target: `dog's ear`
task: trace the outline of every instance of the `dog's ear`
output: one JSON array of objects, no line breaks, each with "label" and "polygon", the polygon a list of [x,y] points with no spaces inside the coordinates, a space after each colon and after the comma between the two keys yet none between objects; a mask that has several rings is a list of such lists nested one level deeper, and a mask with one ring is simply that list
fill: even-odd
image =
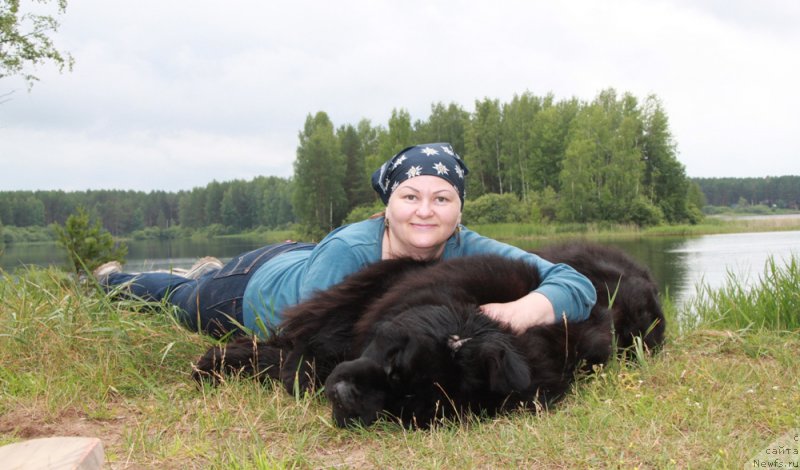
[{"label": "dog's ear", "polygon": [[387,379],[393,382],[403,379],[399,375],[405,370],[409,370],[409,366],[413,358],[414,351],[416,350],[415,343],[407,333],[400,331],[393,331],[391,335],[379,331],[373,339],[362,352],[361,357],[368,359],[380,365]]},{"label": "dog's ear", "polygon": [[516,351],[507,345],[501,344],[488,344],[481,353],[485,359],[487,368],[490,390],[495,393],[506,394],[525,390],[531,383],[530,370],[524,358]]}]

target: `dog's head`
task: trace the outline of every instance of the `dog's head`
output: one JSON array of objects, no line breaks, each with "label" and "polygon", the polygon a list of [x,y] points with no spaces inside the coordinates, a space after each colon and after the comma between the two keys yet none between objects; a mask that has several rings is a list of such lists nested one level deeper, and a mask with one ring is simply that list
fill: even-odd
[{"label": "dog's head", "polygon": [[337,426],[342,427],[358,423],[369,425],[377,419],[384,408],[386,397],[390,390],[382,367],[370,359],[361,357],[355,360],[340,363],[328,377],[325,383],[325,393],[332,407],[333,418]]},{"label": "dog's head", "polygon": [[530,383],[530,372],[526,361],[514,348],[511,334],[489,318],[479,313],[474,305],[427,305],[414,307],[377,326],[372,339],[358,359],[339,364],[326,380],[326,393],[332,404],[334,419],[339,426],[357,422],[367,426],[384,413],[400,419],[405,425],[425,427],[438,418],[452,416],[472,407],[488,408],[497,407],[508,395],[526,389]]},{"label": "dog's head", "polygon": [[[613,316],[618,348],[626,348],[632,345],[635,337],[641,336],[645,346],[650,350],[656,350],[663,344],[665,335],[665,317],[659,301],[657,287],[653,281],[643,276],[629,276],[620,283],[612,305],[608,308]],[[603,303],[605,299],[598,293],[598,304]]]}]

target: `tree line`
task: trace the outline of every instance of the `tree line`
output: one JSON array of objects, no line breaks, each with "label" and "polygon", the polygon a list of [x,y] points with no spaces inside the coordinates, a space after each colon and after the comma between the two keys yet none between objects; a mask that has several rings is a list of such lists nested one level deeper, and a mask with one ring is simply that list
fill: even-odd
[{"label": "tree line", "polygon": [[101,220],[104,228],[115,235],[127,235],[146,228],[158,228],[165,229],[175,226],[198,228],[219,225],[235,231],[261,226],[269,228],[279,227],[295,222],[290,200],[291,180],[277,177],[257,177],[250,181],[211,182],[205,187],[176,192],[155,191],[149,192],[113,190],[98,190],[69,192],[59,191],[24,191],[0,192],[0,222],[19,227],[46,226],[52,224],[63,225],[69,216],[83,208],[96,219]]},{"label": "tree line", "polygon": [[730,207],[736,205],[744,204],[752,206],[759,205],[783,209],[800,209],[800,175],[787,175],[786,176],[751,178],[693,178],[692,181],[699,185],[709,205]]},{"label": "tree line", "polygon": [[308,116],[299,136],[293,178],[259,177],[249,181],[214,182],[188,191],[171,192],[159,191],[146,192],[111,190],[73,192],[55,191],[28,191],[0,192],[0,222],[21,227],[61,224],[79,207],[84,207],[116,236],[151,227],[167,228],[177,226],[195,228],[217,225],[238,231],[260,227],[275,228],[297,223],[316,235],[341,224],[350,212],[375,206],[377,199],[370,186],[370,175],[382,162],[406,146],[428,142],[450,142],[468,165],[467,206],[488,208],[513,204],[516,219],[574,222],[606,221],[644,225],[696,221],[701,217],[702,195],[697,185],[689,180],[678,158],[667,115],[657,97],[651,95],[641,101],[629,93],[619,94],[613,89],[606,89],[589,102],[575,98],[556,100],[552,93],[541,97],[526,91],[508,102],[487,98],[475,101],[472,112],[456,104],[434,103],[427,119],[413,121],[406,109],[393,110],[386,126],[365,120],[336,127],[324,111]]},{"label": "tree line", "polygon": [[502,103],[496,99],[477,100],[471,113],[456,105],[433,104],[427,120],[412,121],[407,110],[393,110],[387,127],[374,127],[367,121],[335,127],[326,113],[322,112],[307,117],[300,139],[294,169],[294,208],[299,220],[322,231],[337,226],[349,211],[365,201],[369,174],[387,158],[410,143],[449,141],[471,169],[467,184],[468,202],[491,194],[514,195],[533,219],[543,218],[565,222],[590,222],[605,221],[646,225],[662,223],[695,222],[701,218],[702,195],[686,176],[684,167],[677,159],[676,144],[671,133],[667,115],[657,97],[649,96],[642,102],[629,93],[619,94],[612,88],[600,92],[594,100],[586,102],[574,98],[557,101],[553,95],[539,96],[529,93],[514,96],[510,102]]}]

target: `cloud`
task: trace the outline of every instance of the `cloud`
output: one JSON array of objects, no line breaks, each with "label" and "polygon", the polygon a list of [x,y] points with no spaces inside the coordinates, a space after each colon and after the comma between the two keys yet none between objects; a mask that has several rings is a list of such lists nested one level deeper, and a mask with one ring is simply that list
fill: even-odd
[{"label": "cloud", "polygon": [[[251,179],[256,175],[272,175],[288,177],[292,174],[293,148],[273,148],[275,136],[250,137],[202,134],[191,131],[167,133],[134,132],[107,138],[84,133],[56,131],[15,132],[2,146],[7,150],[0,159],[0,167],[14,167],[14,182],[7,179],[11,174],[3,172],[3,187],[16,186],[23,188],[55,188],[67,190],[106,189],[166,190],[175,191],[205,185],[213,180]],[[5,156],[25,154],[27,158],[13,161]]]},{"label": "cloud", "polygon": [[[408,1],[268,2],[237,0],[224,4],[188,1],[123,3],[87,0],[69,4],[57,42],[76,57],[75,71],[61,75],[48,68],[38,71],[42,79],[29,94],[18,90],[11,101],[0,105],[0,187],[7,189],[110,187],[138,189],[173,189],[204,185],[212,179],[249,178],[261,174],[290,175],[298,134],[307,115],[326,110],[336,125],[358,122],[362,117],[384,126],[393,108],[406,108],[414,119],[425,119],[434,102],[455,102],[471,112],[474,101],[487,97],[506,101],[523,91],[589,100],[607,86],[643,98],[652,92],[662,99],[689,176],[744,176],[797,173],[796,111],[800,105],[794,82],[800,73],[800,32],[794,27],[800,19],[795,3],[770,0],[756,4],[744,1],[562,2],[527,1],[489,2]],[[18,88],[20,82],[2,81],[0,90]],[[120,171],[130,160],[142,163],[138,167]]]}]

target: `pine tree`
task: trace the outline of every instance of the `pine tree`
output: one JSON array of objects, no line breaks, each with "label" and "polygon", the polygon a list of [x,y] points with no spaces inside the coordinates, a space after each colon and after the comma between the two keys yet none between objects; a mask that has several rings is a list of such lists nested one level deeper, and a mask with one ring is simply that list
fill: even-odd
[{"label": "pine tree", "polygon": [[59,244],[67,250],[70,262],[70,268],[77,273],[90,272],[103,263],[114,260],[123,262],[127,252],[127,247],[123,242],[116,246],[111,233],[102,228],[100,221],[91,222],[89,214],[83,207],[79,207],[76,213],[69,216],[64,226],[56,225],[56,231]]}]

